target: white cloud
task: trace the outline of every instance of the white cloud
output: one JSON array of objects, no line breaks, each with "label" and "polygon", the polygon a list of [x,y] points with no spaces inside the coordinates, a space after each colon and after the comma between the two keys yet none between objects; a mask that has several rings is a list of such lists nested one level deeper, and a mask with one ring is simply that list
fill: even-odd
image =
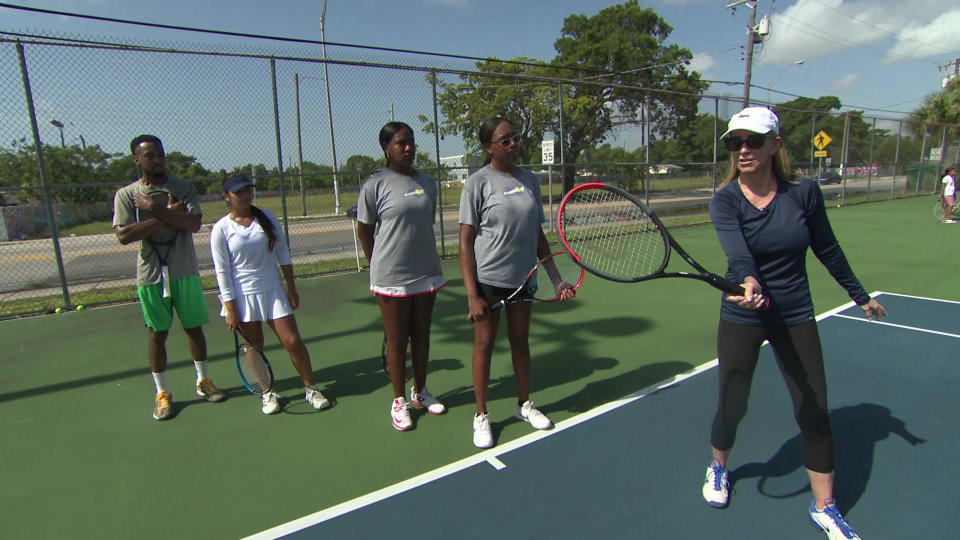
[{"label": "white cloud", "polygon": [[851,73],[841,77],[833,82],[831,85],[831,92],[835,94],[845,94],[855,89],[860,78],[860,75],[855,73]]},{"label": "white cloud", "polygon": [[[864,0],[857,2],[838,0],[802,0],[773,16],[771,33],[763,45],[763,59],[765,63],[783,63],[814,58],[850,48],[871,49],[879,56],[885,55],[885,42],[897,35],[897,45],[886,54],[888,58],[916,57],[915,53],[893,52],[917,48],[918,42],[908,40],[913,39],[950,49],[956,49],[958,20],[947,17],[958,10],[943,13],[955,4],[941,0],[913,0],[907,3],[900,0]],[[947,35],[949,24],[953,25],[952,45],[936,44]],[[935,34],[928,33],[933,29],[937,30]]]},{"label": "white cloud", "polygon": [[717,64],[712,55],[703,53],[705,54],[696,54],[691,58],[689,67],[687,66],[688,70],[698,72],[704,76],[712,68]]},{"label": "white cloud", "polygon": [[956,9],[940,16],[925,25],[915,25],[905,28],[898,34],[896,44],[889,50],[885,61],[892,62],[908,58],[922,58],[932,56],[941,56],[945,54],[954,54],[960,47],[960,9]]}]

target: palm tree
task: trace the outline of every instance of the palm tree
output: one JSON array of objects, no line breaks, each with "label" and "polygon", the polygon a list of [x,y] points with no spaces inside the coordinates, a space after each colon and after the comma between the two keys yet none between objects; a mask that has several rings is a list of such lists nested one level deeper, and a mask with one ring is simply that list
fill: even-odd
[{"label": "palm tree", "polygon": [[[942,92],[930,95],[924,101],[910,116],[909,130],[919,136],[928,135],[934,135],[936,129],[941,128],[941,147],[947,147],[941,155],[941,164],[949,160],[949,147],[954,137],[948,135],[948,131],[954,132],[960,137],[960,77],[956,76],[950,79]],[[954,153],[954,162],[960,154],[960,149]]]}]

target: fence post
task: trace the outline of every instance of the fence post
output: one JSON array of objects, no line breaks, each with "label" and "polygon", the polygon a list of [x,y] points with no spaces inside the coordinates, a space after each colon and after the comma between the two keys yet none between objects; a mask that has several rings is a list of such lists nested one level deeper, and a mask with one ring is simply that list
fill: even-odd
[{"label": "fence post", "polygon": [[[560,170],[562,171],[563,185],[561,191],[561,196],[565,196],[567,191],[566,179],[566,150],[564,146],[565,141],[564,124],[564,112],[563,85],[558,83],[559,121],[559,127],[560,135],[559,140]],[[576,179],[574,170],[573,179],[570,187],[573,189]]]},{"label": "fence post", "polygon": [[719,98],[714,98],[715,112],[713,122],[713,154],[712,179],[712,196],[716,196],[717,182],[718,152],[718,147],[719,111]]},{"label": "fence post", "polygon": [[925,124],[921,126],[923,130],[923,135],[919,159],[918,158],[917,179],[915,193],[917,196],[920,192],[920,187],[923,168],[923,157],[925,153],[927,137],[927,130]]},{"label": "fence post", "polygon": [[841,169],[843,173],[841,195],[841,204],[845,203],[846,191],[846,182],[849,153],[850,121],[850,117],[849,113],[844,113],[844,126],[841,163]]},{"label": "fence post", "polygon": [[893,173],[893,177],[891,185],[891,198],[895,198],[896,194],[895,188],[896,182],[897,172],[897,168],[899,164],[899,156],[902,133],[903,123],[901,119],[898,123],[898,132],[895,150],[895,155]]},{"label": "fence post", "polygon": [[43,149],[39,134],[31,88],[23,45],[18,41],[15,46],[17,51],[28,113],[30,119],[37,159],[38,173],[44,194],[45,204],[51,227],[51,238],[62,291],[64,307],[70,306],[71,302],[67,285],[62,255],[59,243],[59,227],[57,217],[54,212],[51,193],[48,185],[43,154]]},{"label": "fence post", "polygon": [[307,215],[306,210],[306,197],[304,189],[303,170],[302,140],[301,129],[300,99],[299,96],[299,77],[297,72],[293,73],[294,85],[294,91],[296,115],[297,148],[298,156],[298,168],[299,186],[302,210],[301,214],[304,218]]},{"label": "fence post", "polygon": [[[435,148],[437,169],[437,176],[440,176],[441,168],[439,138],[438,110],[437,93],[437,74],[435,70],[431,70],[430,75],[432,86],[432,95]],[[437,192],[437,199],[441,245],[441,257],[445,258],[445,234],[442,195],[443,190],[440,179],[435,179]]]},{"label": "fence post", "polygon": [[873,123],[870,136],[870,146],[867,167],[868,176],[867,193],[867,200],[870,200],[871,194],[871,184],[873,172],[873,158],[875,141],[876,123],[876,118],[873,118]]},{"label": "fence post", "polygon": [[282,158],[281,136],[280,133],[278,100],[277,91],[276,64],[275,59],[271,58],[269,62],[271,74],[273,106],[273,110],[275,126],[275,134],[277,154],[280,185],[281,206],[284,222],[284,234],[288,247],[290,246],[289,227],[289,218],[287,210],[285,192],[285,182]]}]

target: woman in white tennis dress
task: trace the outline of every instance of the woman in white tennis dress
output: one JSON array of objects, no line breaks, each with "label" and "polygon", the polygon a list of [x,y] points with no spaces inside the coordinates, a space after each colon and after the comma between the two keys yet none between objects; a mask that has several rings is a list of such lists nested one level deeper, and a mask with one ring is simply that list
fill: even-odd
[{"label": "woman in white tennis dress", "polygon": [[[305,400],[316,409],[327,409],[331,404],[315,386],[309,353],[300,335],[293,312],[300,305],[289,250],[283,238],[279,236],[280,225],[275,215],[268,210],[258,208],[252,204],[253,186],[246,176],[238,174],[225,178],[222,184],[222,196],[229,203],[230,212],[215,223],[212,230],[210,243],[222,305],[221,315],[232,332],[238,329],[254,345],[262,350],[264,341],[261,322],[266,321],[288,353],[305,387]],[[262,413],[273,414],[281,410],[279,396],[271,391],[262,396]]]}]

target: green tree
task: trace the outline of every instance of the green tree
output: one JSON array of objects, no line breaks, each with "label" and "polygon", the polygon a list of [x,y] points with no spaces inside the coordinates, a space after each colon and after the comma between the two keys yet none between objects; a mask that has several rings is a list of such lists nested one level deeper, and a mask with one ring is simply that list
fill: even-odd
[{"label": "green tree", "polygon": [[[441,137],[453,134],[458,135],[465,141],[472,141],[474,145],[473,151],[481,151],[477,137],[477,130],[482,122],[492,117],[505,117],[515,124],[515,128],[521,136],[520,159],[521,163],[529,163],[535,153],[539,158],[539,144],[545,132],[557,124],[556,104],[559,96],[555,87],[546,77],[555,76],[556,72],[544,63],[531,58],[520,57],[513,60],[524,63],[505,64],[496,60],[481,61],[476,64],[477,72],[459,75],[460,83],[437,81],[441,91],[438,95],[439,110],[443,118],[438,129]],[[425,133],[433,133],[437,127],[425,116],[419,115]],[[434,75],[430,73],[426,78],[431,82]]]},{"label": "green tree", "polygon": [[340,172],[355,174],[359,171],[363,175],[368,175],[375,171],[385,167],[385,158],[379,159],[364,155],[351,155],[340,168]]},{"label": "green tree", "polygon": [[[673,29],[653,9],[640,7],[635,0],[601,9],[595,16],[573,15],[566,18],[559,39],[554,43],[558,54],[551,63],[555,66],[578,66],[584,70],[578,74],[586,83],[564,86],[564,149],[567,153],[564,162],[573,163],[584,149],[598,145],[619,125],[636,123],[640,112],[650,125],[654,134],[665,138],[676,136],[684,123],[691,121],[696,115],[699,96],[707,87],[697,73],[686,70],[693,53],[677,44],[665,44]],[[565,189],[572,187],[573,169],[568,167],[564,175]],[[597,71],[615,74],[607,76],[597,76]]]},{"label": "green tree", "polygon": [[[703,113],[697,115],[690,121],[679,125],[674,136],[666,138],[654,138],[651,142],[651,159],[658,163],[671,163],[675,164],[692,163],[712,163],[714,158],[715,139],[726,129],[726,124],[722,121],[718,122],[715,115]],[[726,158],[725,150],[718,146],[718,159],[721,161]],[[721,132],[715,133],[718,125]],[[641,162],[643,156],[638,155]]]},{"label": "green tree", "polygon": [[948,82],[945,88],[941,92],[928,96],[920,106],[910,114],[912,132],[919,136],[925,134],[936,138],[931,146],[939,146],[943,143],[948,148],[943,149],[940,162],[942,166],[954,157],[950,155],[949,147],[952,140],[960,135],[960,77],[953,77]]},{"label": "green tree", "polygon": [[[529,163],[546,132],[560,134],[559,100],[563,99],[563,139],[556,152],[565,152],[564,188],[572,187],[575,164],[583,151],[601,145],[616,126],[638,122],[638,111],[642,110],[658,135],[665,137],[675,136],[682,124],[695,116],[699,96],[707,87],[697,73],[686,70],[693,53],[678,45],[665,43],[673,29],[653,10],[640,7],[636,0],[604,8],[594,16],[574,15],[567,17],[555,45],[557,56],[548,64],[527,58],[514,59],[523,62],[506,64],[493,59],[477,63],[477,73],[460,75],[460,83],[439,83],[441,90],[438,100],[444,118],[438,128],[421,116],[427,133],[439,128],[440,134],[456,133],[467,141],[476,141],[476,131],[481,121],[494,116],[503,116],[513,121],[522,138],[521,161]],[[576,83],[556,84],[557,77],[576,79]]]}]

